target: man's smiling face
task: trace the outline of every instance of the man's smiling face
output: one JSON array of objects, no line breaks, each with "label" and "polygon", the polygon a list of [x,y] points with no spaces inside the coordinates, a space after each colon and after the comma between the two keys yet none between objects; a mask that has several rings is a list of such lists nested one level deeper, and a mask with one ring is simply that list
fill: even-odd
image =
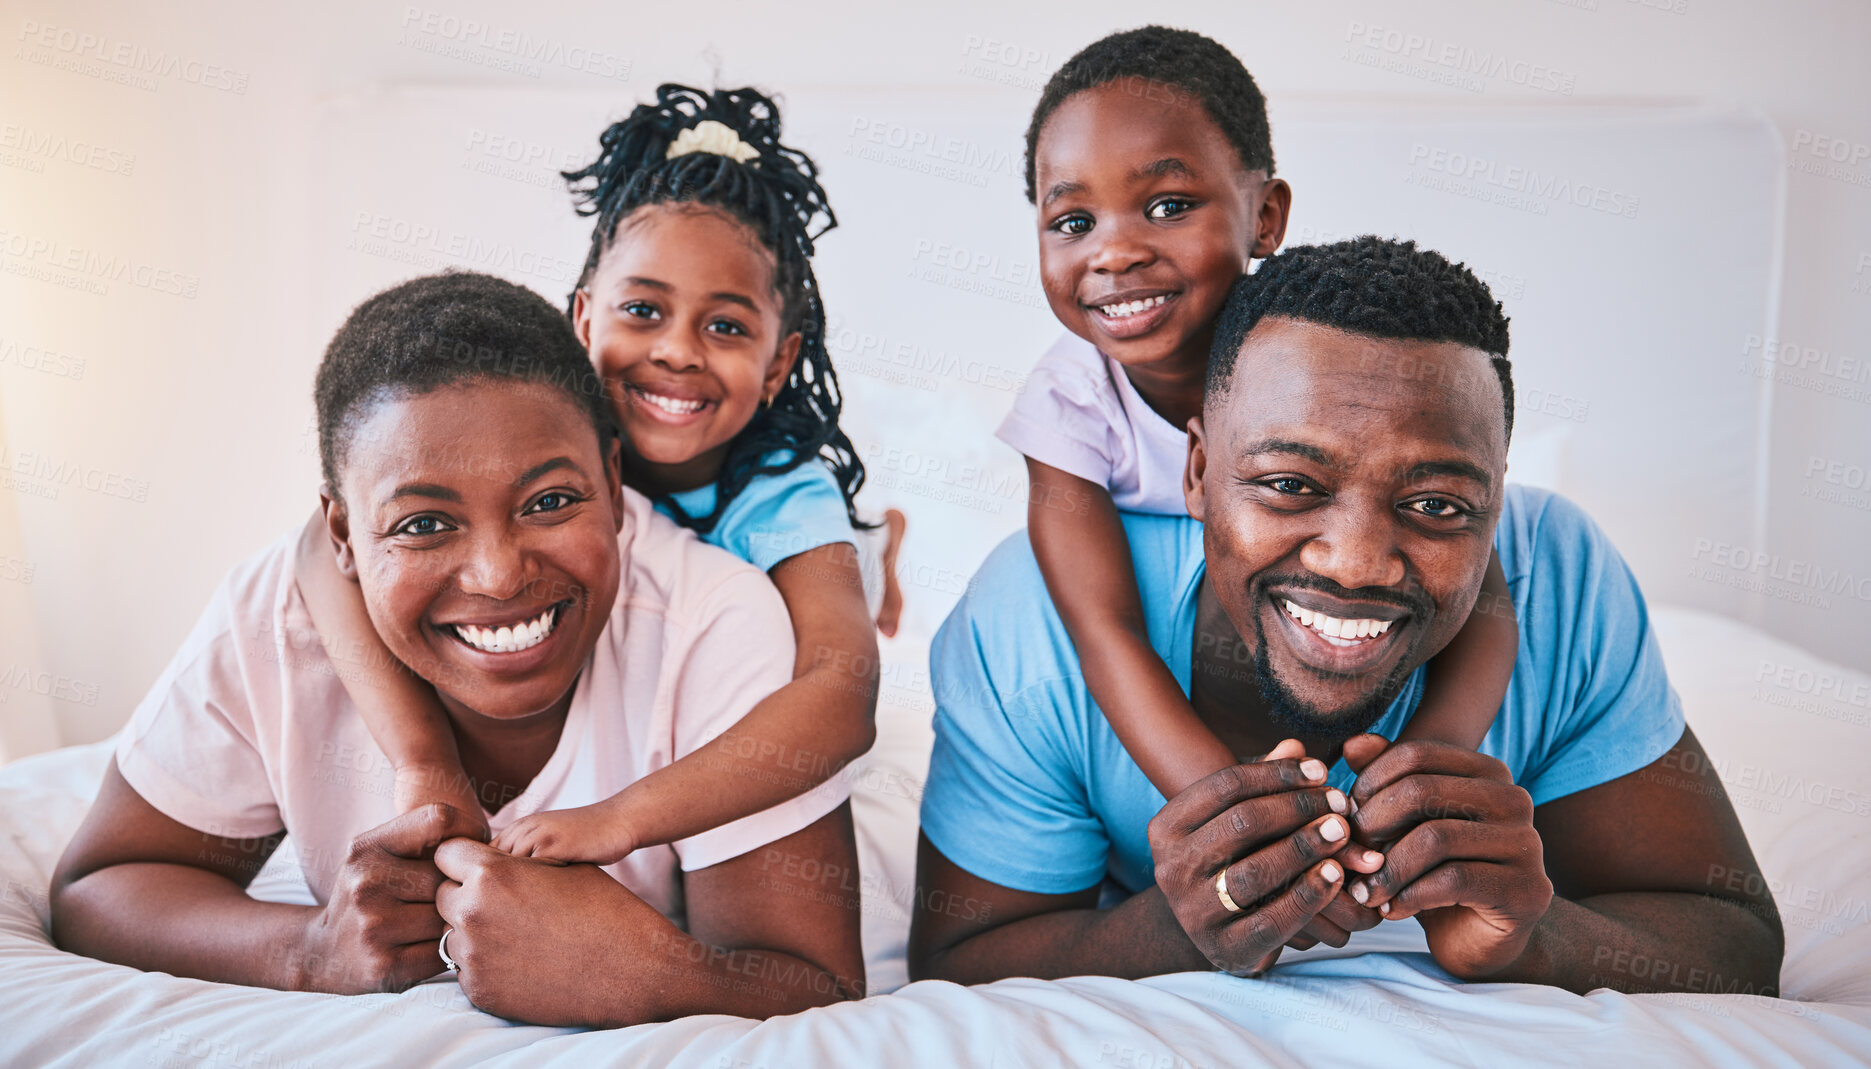
[{"label": "man's smiling face", "polygon": [[1502,388],[1485,352],[1459,344],[1377,339],[1290,318],[1266,318],[1247,335],[1225,393],[1211,392],[1191,444],[1187,499],[1193,516],[1203,521],[1208,583],[1236,630],[1255,648],[1262,689],[1275,717],[1299,733],[1344,738],[1375,723],[1406,676],[1449,642],[1472,611],[1487,566],[1502,499],[1507,440]]}]

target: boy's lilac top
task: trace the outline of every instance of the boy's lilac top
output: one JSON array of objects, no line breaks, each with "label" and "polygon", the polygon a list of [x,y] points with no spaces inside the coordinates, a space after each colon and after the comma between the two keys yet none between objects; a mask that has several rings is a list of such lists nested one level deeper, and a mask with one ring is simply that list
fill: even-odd
[{"label": "boy's lilac top", "polygon": [[1119,366],[1080,337],[1067,333],[1040,359],[996,435],[1025,456],[1107,488],[1119,510],[1186,517],[1187,511],[1182,485],[1188,435],[1149,407]]},{"label": "boy's lilac top", "polygon": [[[316,635],[293,575],[296,531],[234,569],[122,735],[116,757],[124,779],[158,810],[199,832],[251,839],[287,829],[314,896],[324,902],[352,838],[393,818],[392,771],[334,672],[355,670],[355,655],[330,656]],[[742,561],[698,541],[626,488],[620,587],[612,613],[576,686],[559,745],[526,790],[489,817],[494,832],[529,814],[597,802],[683,755],[704,748],[763,698],[792,679],[794,647],[788,613],[768,578]],[[640,849],[606,870],[657,909],[680,920],[678,870],[706,868],[792,834],[839,806],[849,794],[848,779],[834,777],[810,792],[763,812],[670,845]]]}]

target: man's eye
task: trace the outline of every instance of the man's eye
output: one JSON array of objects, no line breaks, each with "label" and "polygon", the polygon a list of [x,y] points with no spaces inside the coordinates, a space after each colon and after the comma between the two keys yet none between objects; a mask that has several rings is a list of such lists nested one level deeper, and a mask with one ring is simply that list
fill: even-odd
[{"label": "man's eye", "polygon": [[405,521],[393,530],[393,534],[419,537],[437,534],[452,528],[437,517],[429,515],[418,515]]},{"label": "man's eye", "polygon": [[625,315],[637,318],[650,319],[658,318],[659,313],[654,306],[646,302],[634,300],[624,302],[620,307],[620,311]]},{"label": "man's eye", "polygon": [[1087,217],[1075,214],[1067,216],[1055,222],[1052,226],[1052,230],[1068,236],[1077,236],[1087,232],[1092,228],[1092,221]]},{"label": "man's eye", "polygon": [[1424,515],[1437,518],[1447,518],[1463,514],[1466,510],[1448,499],[1432,497],[1411,502],[1408,507]]},{"label": "man's eye", "polygon": [[1196,204],[1192,201],[1184,198],[1170,197],[1157,201],[1149,207],[1147,214],[1150,219],[1164,219],[1171,218],[1191,210]]},{"label": "man's eye", "polygon": [[1309,489],[1301,479],[1290,477],[1283,477],[1267,481],[1265,485],[1281,494],[1295,495],[1307,493]]}]

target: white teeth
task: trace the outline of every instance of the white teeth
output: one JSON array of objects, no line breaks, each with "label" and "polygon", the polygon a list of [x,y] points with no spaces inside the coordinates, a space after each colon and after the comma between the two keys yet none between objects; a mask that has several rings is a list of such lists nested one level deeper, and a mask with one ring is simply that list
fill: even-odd
[{"label": "white teeth", "polygon": [[1163,304],[1169,295],[1160,295],[1155,297],[1100,306],[1101,313],[1110,318],[1126,318]]},{"label": "white teeth", "polygon": [[519,652],[537,645],[552,632],[556,622],[557,609],[548,609],[537,618],[517,624],[495,628],[485,628],[474,625],[459,625],[454,627],[455,632],[466,644],[485,652],[500,653]]},{"label": "white teeth", "polygon": [[687,415],[700,411],[707,402],[700,400],[686,400],[655,394],[641,390],[635,390],[636,396],[666,412],[677,415]]},{"label": "white teeth", "polygon": [[1356,644],[1361,640],[1382,635],[1388,631],[1394,621],[1368,619],[1346,620],[1335,618],[1299,606],[1287,599],[1283,604],[1288,614],[1302,624],[1314,630],[1335,646],[1347,646]]}]

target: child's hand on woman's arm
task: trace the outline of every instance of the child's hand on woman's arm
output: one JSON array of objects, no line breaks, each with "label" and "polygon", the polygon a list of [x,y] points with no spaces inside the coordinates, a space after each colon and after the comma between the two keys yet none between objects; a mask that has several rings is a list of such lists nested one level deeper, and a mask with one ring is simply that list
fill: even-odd
[{"label": "child's hand on woman's arm", "polygon": [[324,516],[316,511],[302,532],[294,560],[297,585],[339,677],[373,737],[395,768],[394,799],[398,813],[406,813],[430,803],[442,803],[481,823],[485,837],[485,813],[462,768],[456,744],[433,688],[402,665],[383,643],[369,617],[359,586],[338,570]]}]

